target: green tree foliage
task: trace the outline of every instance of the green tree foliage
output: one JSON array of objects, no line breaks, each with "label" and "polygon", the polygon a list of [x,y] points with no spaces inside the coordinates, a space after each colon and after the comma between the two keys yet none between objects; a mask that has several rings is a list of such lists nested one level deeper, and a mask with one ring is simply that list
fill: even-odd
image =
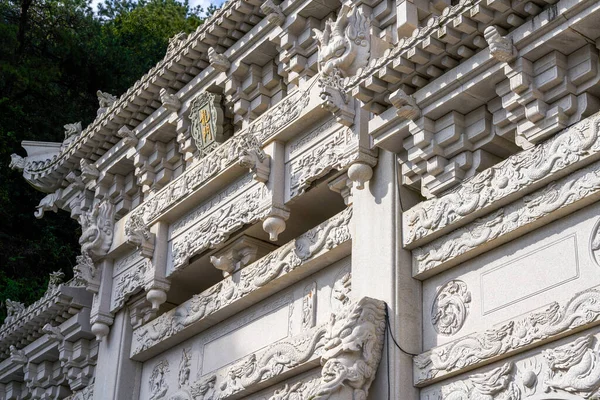
[{"label": "green tree foliage", "polygon": [[[79,248],[80,227],[66,212],[50,213],[40,220],[34,219],[33,212],[43,195],[28,185],[19,172],[8,169],[11,153],[24,155],[20,142],[26,140],[61,142],[64,137],[63,125],[81,120],[84,127],[94,119],[98,105],[95,93],[97,89],[120,95],[164,56],[169,38],[182,31],[191,32],[202,22],[202,17],[215,11],[214,5],[207,10],[174,0],[154,0],[135,2],[128,0],[106,0],[94,13],[88,0],[0,0],[0,165],[0,291],[0,302],[8,298],[30,304],[44,293],[50,271],[63,270],[69,279]],[[5,317],[3,306],[0,310],[0,323]]]}]

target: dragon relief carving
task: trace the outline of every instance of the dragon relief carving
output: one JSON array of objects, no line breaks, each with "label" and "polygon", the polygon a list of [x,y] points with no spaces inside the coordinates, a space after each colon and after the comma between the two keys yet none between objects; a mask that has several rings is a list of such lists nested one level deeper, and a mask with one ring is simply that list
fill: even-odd
[{"label": "dragon relief carving", "polygon": [[[217,398],[221,400],[306,362],[321,351],[322,371],[320,381],[315,385],[306,385],[306,397],[315,400],[324,400],[333,397],[366,400],[369,388],[373,380],[381,358],[385,329],[385,302],[363,296],[359,301],[351,302],[339,313],[332,313],[328,324],[313,329],[310,334],[279,342],[271,346],[261,355],[252,354],[246,359],[230,368],[224,381],[220,387],[221,392]],[[295,387],[297,393],[300,386]],[[284,392],[277,395],[282,397]]]},{"label": "dragon relief carving", "polygon": [[386,304],[382,301],[363,296],[358,302],[351,302],[338,314],[332,312],[325,336],[324,352],[321,358],[322,370],[320,383],[315,392],[313,400],[326,400],[333,396],[352,399],[367,399],[369,388],[374,379],[381,358],[386,324],[385,320]]},{"label": "dragon relief carving", "polygon": [[543,355],[549,368],[547,375],[543,382],[544,387],[546,392],[556,392],[563,391],[579,395],[586,399],[600,394],[600,347],[598,343],[594,344],[595,340],[593,336],[589,335],[585,335],[568,344],[552,349],[543,351]]},{"label": "dragon relief carving", "polygon": [[462,400],[466,399],[473,400],[521,400],[521,391],[518,385],[514,381],[513,371],[514,365],[510,362],[484,373],[471,375],[466,383],[452,385],[448,388],[443,388],[443,400]]},{"label": "dragon relief carving", "polygon": [[370,20],[365,15],[361,8],[347,2],[342,5],[336,20],[330,19],[326,21],[324,30],[313,29],[313,33],[318,42],[319,49],[318,62],[320,72],[326,75],[331,75],[337,69],[345,77],[354,76],[360,68],[365,67],[368,63],[370,55]]},{"label": "dragon relief carving", "polygon": [[134,331],[134,335],[137,346],[134,350],[135,354],[153,346],[200,320],[233,303],[282,276],[300,267],[306,261],[324,249],[331,249],[350,240],[351,236],[349,226],[352,214],[352,208],[348,208],[339,214],[327,221],[305,233],[295,240],[284,245],[246,267],[241,270],[238,277],[230,276],[200,294],[194,295],[192,299],[182,304],[173,310],[160,316],[148,324]]},{"label": "dragon relief carving", "polygon": [[562,307],[556,302],[549,305],[545,310],[533,312],[525,317],[509,321],[496,328],[463,337],[453,342],[436,347],[414,358],[414,365],[415,383],[422,384],[433,378],[437,378],[458,370],[485,362],[496,357],[519,351],[534,343],[563,334],[577,328],[586,326],[600,318],[600,291],[593,289],[577,294]]},{"label": "dragon relief carving", "polygon": [[436,331],[440,334],[449,336],[458,332],[463,326],[468,314],[469,304],[471,301],[471,293],[468,291],[467,286],[463,281],[457,280],[452,280],[441,287],[438,291],[432,306],[431,317],[431,321]]},{"label": "dragon relief carving", "polygon": [[114,207],[110,201],[105,200],[98,203],[89,211],[81,214],[79,220],[82,230],[82,234],[79,240],[82,254],[88,254],[92,257],[97,256],[104,256],[108,251],[112,243],[114,226]]}]

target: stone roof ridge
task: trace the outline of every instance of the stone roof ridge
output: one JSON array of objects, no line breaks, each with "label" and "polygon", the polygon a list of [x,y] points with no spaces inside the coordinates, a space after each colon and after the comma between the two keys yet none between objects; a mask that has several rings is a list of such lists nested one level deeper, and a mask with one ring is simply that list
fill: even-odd
[{"label": "stone roof ridge", "polygon": [[371,59],[367,66],[358,70],[357,74],[353,77],[345,78],[344,86],[347,91],[358,85],[363,80],[370,76],[387,63],[416,45],[431,34],[435,30],[445,25],[453,18],[472,7],[479,1],[475,0],[461,0],[457,5],[446,7],[439,16],[432,16],[425,26],[415,29],[410,37],[401,38],[393,48],[387,49],[382,57]]},{"label": "stone roof ridge", "polygon": [[38,317],[40,313],[35,311],[40,310],[46,305],[49,304],[54,297],[60,292],[62,287],[78,287],[75,279],[74,278],[69,281],[58,285],[49,285],[44,295],[33,303],[19,311],[17,314],[10,316],[13,318],[7,318],[0,327],[0,341],[3,337],[5,332],[18,323],[21,325],[25,324],[29,320],[28,316],[33,316]]},{"label": "stone roof ridge", "polygon": [[[192,47],[193,45],[205,31],[218,24],[223,22],[222,19],[225,13],[241,2],[252,3],[248,0],[228,0],[211,16],[193,32],[189,34],[171,49],[167,49],[165,53],[165,57],[161,60],[137,81],[111,105],[104,112],[100,114],[67,146],[61,148],[59,153],[44,161],[29,161],[24,167],[23,172],[33,175],[41,173],[50,168],[59,164],[64,159],[77,152],[82,145],[104,126],[116,117],[116,113],[127,106],[137,94],[138,90],[143,89],[144,85],[150,82],[150,79],[159,74],[161,70],[181,53],[183,49]],[[126,123],[117,125],[128,125]]]}]

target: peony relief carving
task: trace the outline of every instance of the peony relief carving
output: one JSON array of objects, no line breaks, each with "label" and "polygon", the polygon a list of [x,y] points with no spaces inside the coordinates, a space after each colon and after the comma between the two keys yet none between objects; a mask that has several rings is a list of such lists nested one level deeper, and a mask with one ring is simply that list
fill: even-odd
[{"label": "peony relief carving", "polygon": [[330,75],[337,69],[344,77],[353,76],[357,73],[358,69],[366,66],[370,56],[370,21],[365,15],[361,8],[347,2],[342,5],[336,20],[330,19],[326,21],[324,30],[313,29],[314,35],[318,42],[319,47],[318,62],[320,72],[326,75]]},{"label": "peony relief carving", "polygon": [[471,300],[471,294],[468,290],[466,283],[459,280],[452,280],[441,287],[436,294],[432,307],[431,314],[431,321],[437,333],[447,336],[453,335],[461,329],[465,322],[468,315],[469,307]]}]

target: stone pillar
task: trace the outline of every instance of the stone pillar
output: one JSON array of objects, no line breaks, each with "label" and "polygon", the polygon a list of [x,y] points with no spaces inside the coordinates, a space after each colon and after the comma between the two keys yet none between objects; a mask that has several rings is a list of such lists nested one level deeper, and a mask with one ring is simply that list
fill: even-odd
[{"label": "stone pillar", "polygon": [[[404,350],[417,354],[421,348],[421,283],[411,277],[411,261],[410,252],[402,249],[401,226],[401,213],[397,176],[397,164],[395,155],[389,152],[380,150],[378,163],[374,170],[374,174],[363,190],[353,189],[353,201],[354,207],[353,222],[352,265],[352,293],[354,298],[368,296],[387,302],[393,335]],[[369,399],[387,399],[388,383],[388,350],[390,355],[389,374],[390,399],[417,400],[420,391],[412,386],[412,357],[406,355],[396,348],[392,341],[386,339],[382,359],[376,377],[369,392]]]},{"label": "stone pillar", "polygon": [[141,363],[130,360],[130,352],[132,337],[132,327],[130,321],[128,308],[124,308],[116,315],[112,326],[109,335],[103,339],[100,345],[98,360],[95,377],[94,399],[130,400],[138,398],[141,378]]}]

